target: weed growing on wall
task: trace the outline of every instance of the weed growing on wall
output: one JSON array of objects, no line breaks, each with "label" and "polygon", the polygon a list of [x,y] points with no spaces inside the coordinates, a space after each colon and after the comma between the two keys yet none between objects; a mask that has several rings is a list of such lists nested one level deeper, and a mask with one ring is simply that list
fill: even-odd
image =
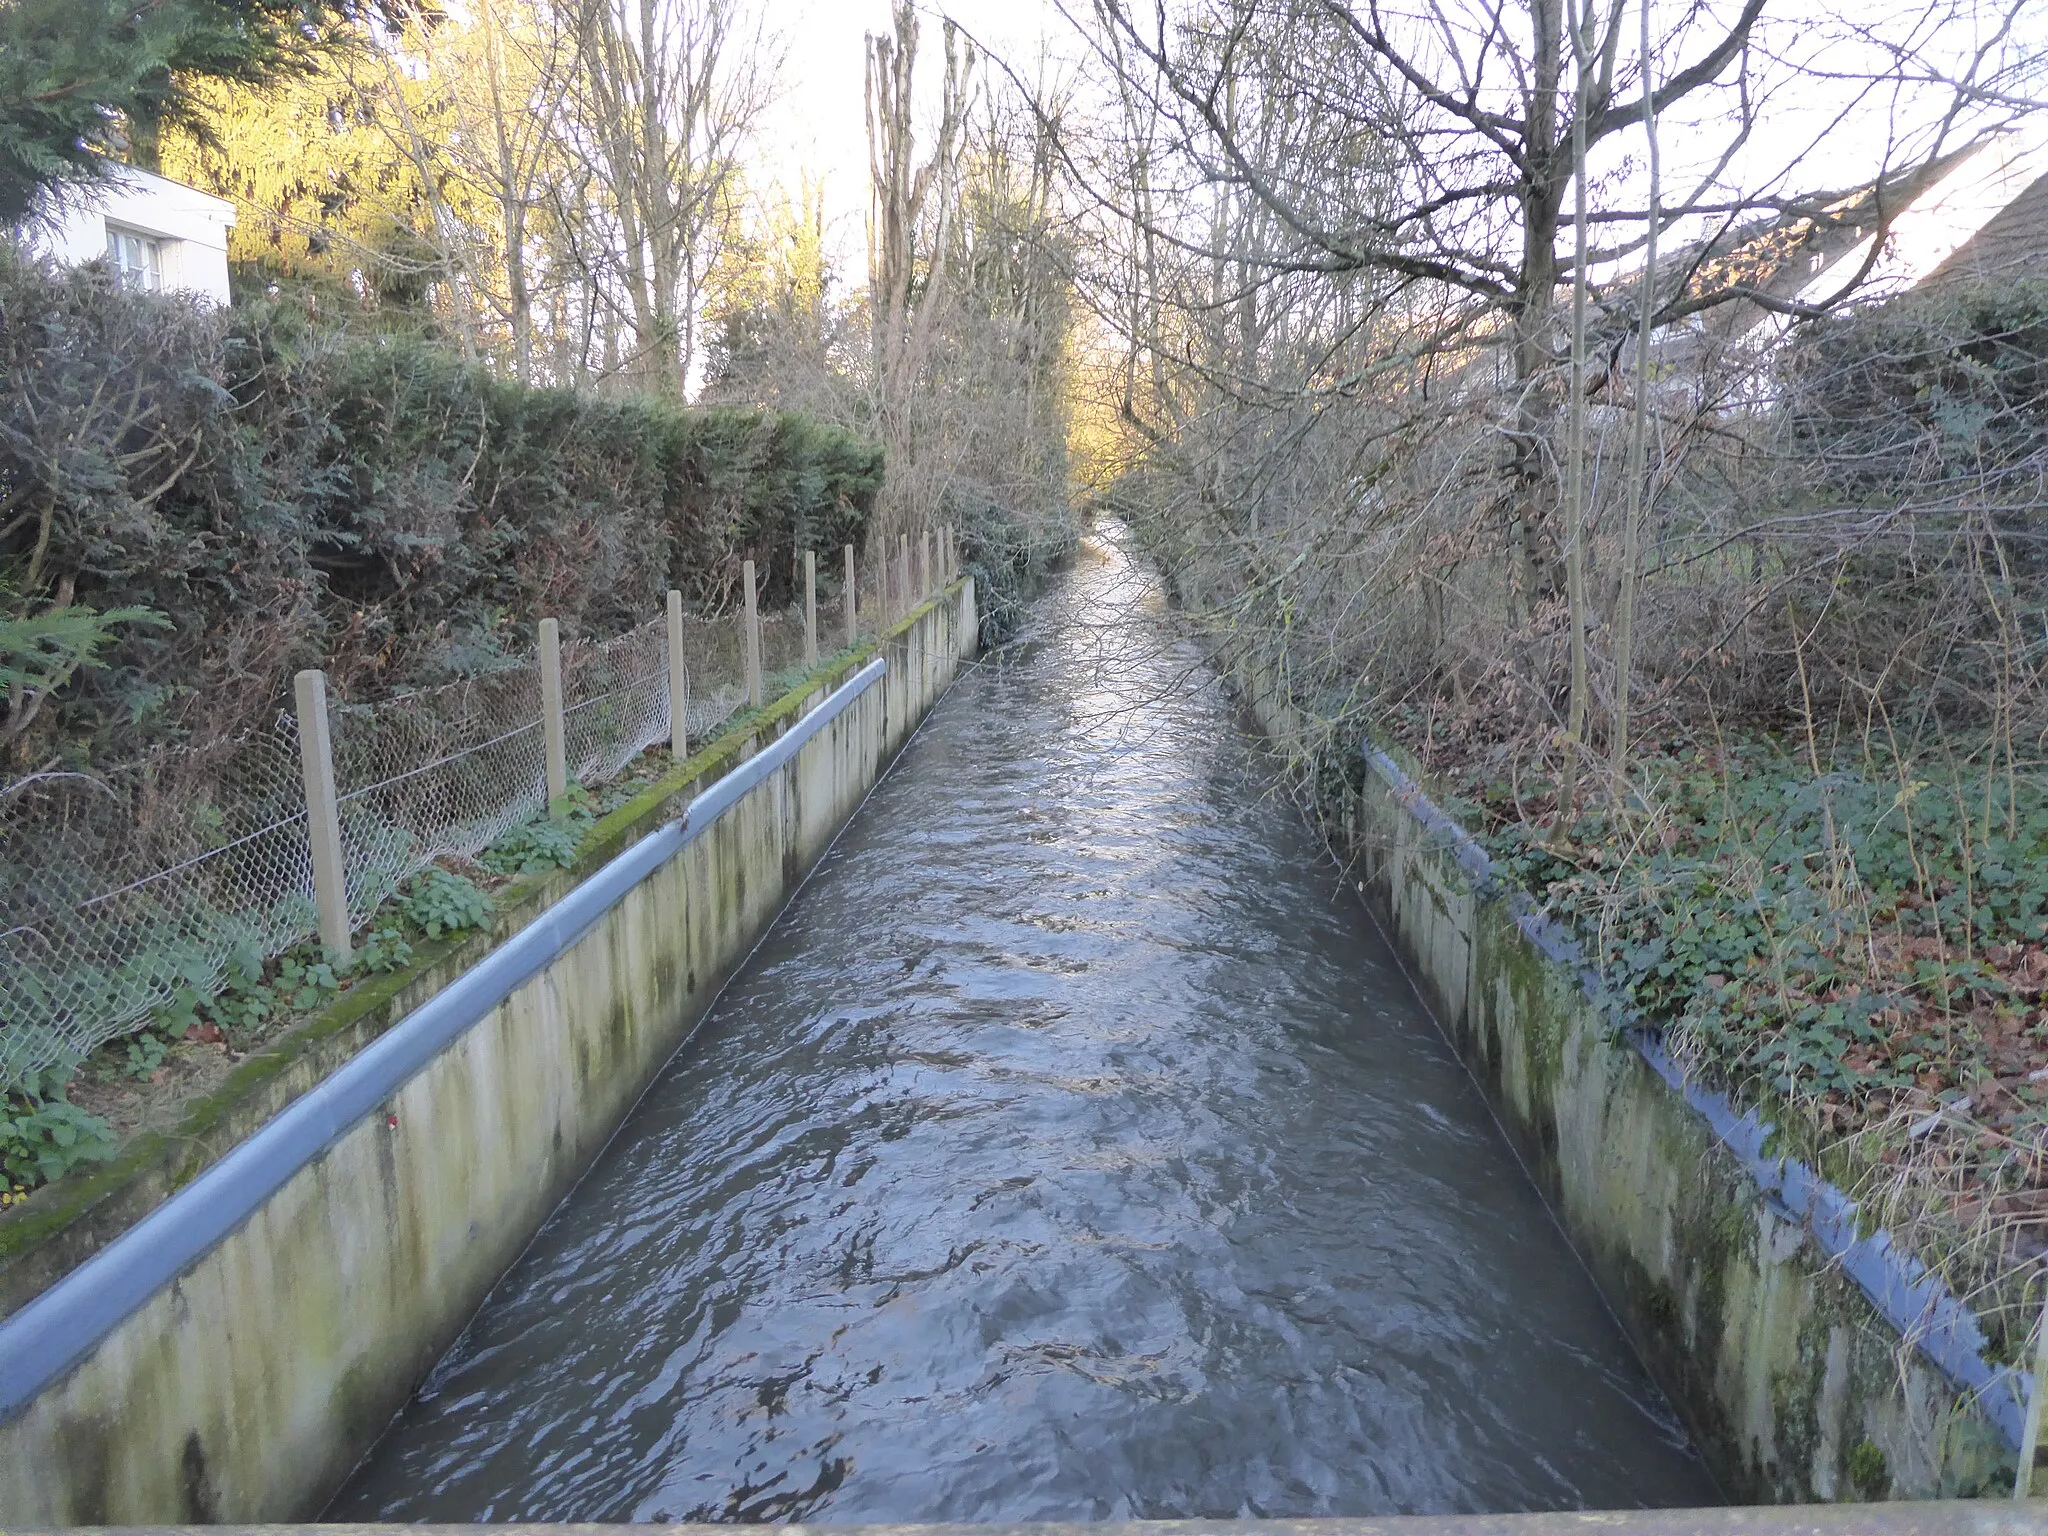
[{"label": "weed growing on wall", "polygon": [[568,792],[550,805],[547,815],[534,817],[509,829],[480,854],[478,861],[488,871],[503,876],[533,875],[572,867],[582,841],[597,816],[597,801],[579,785],[572,783]]},{"label": "weed growing on wall", "polygon": [[410,883],[396,905],[404,921],[430,941],[484,927],[494,910],[490,897],[464,876],[437,867],[428,869]]},{"label": "weed growing on wall", "polygon": [[57,1069],[26,1085],[0,1105],[0,1171],[6,1178],[6,1188],[0,1191],[0,1208],[11,1206],[37,1185],[59,1177],[75,1167],[112,1158],[117,1145],[105,1121],[68,1101],[66,1093],[70,1072]]}]

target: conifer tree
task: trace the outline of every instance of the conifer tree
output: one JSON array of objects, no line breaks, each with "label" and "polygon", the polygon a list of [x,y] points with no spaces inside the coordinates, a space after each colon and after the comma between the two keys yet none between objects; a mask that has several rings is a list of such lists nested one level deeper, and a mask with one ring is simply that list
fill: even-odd
[{"label": "conifer tree", "polygon": [[120,156],[149,168],[160,129],[171,124],[206,132],[194,90],[207,80],[261,85],[302,70],[356,10],[355,0],[12,0],[0,8],[0,224],[15,227],[30,215],[45,189],[58,196],[105,176]]}]

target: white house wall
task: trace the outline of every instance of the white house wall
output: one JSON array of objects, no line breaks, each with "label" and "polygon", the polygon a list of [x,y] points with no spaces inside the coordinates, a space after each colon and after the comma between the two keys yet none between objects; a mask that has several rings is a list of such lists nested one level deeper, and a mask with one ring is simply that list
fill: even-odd
[{"label": "white house wall", "polygon": [[51,255],[63,265],[76,265],[107,256],[107,225],[114,224],[161,241],[162,280],[165,291],[184,291],[225,305],[229,300],[227,233],[236,220],[233,203],[154,174],[124,167],[103,185],[81,195],[60,214],[55,231],[44,241]]}]

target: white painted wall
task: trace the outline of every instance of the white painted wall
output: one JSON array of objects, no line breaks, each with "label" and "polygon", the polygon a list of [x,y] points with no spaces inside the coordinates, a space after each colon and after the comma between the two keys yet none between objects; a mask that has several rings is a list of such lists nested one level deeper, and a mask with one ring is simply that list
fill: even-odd
[{"label": "white painted wall", "polygon": [[157,241],[163,291],[182,291],[225,305],[229,300],[227,233],[236,221],[232,202],[137,168],[122,167],[100,187],[77,197],[60,214],[55,231],[43,237],[42,244],[62,265],[74,265],[107,257],[109,224]]}]

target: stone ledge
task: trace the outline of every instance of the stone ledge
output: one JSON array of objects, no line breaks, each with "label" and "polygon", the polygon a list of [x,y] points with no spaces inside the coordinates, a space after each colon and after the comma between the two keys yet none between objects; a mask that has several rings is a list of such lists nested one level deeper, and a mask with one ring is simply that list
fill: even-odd
[{"label": "stone ledge", "polygon": [[[1092,1536],[1594,1536],[1947,1536],[2035,1536],[2048,1531],[2048,1498],[2025,1501],[1943,1501],[1661,1510],[1593,1511],[1304,1519],[912,1524],[786,1525],[788,1536]],[[703,1524],[624,1525],[519,1523],[490,1526],[337,1524],[90,1527],[65,1528],[65,1536],[368,1536],[473,1536],[484,1530],[524,1536],[730,1536],[731,1526]],[[46,1533],[16,1529],[7,1536],[42,1536]]]}]

